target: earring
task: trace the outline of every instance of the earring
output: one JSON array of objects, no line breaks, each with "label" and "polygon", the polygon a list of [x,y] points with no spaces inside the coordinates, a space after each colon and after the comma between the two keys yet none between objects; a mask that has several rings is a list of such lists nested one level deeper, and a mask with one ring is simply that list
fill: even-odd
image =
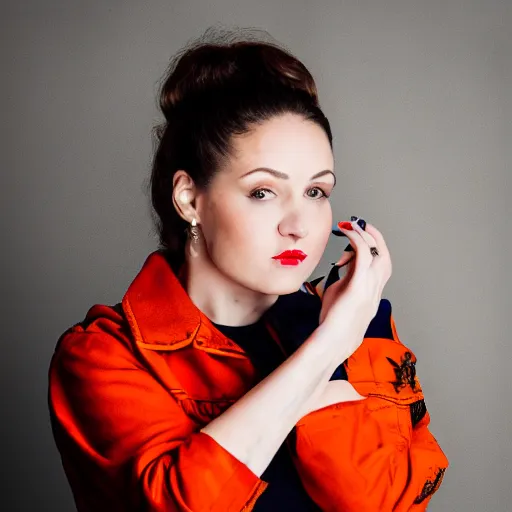
[{"label": "earring", "polygon": [[197,226],[197,222],[195,218],[194,218],[188,227],[188,235],[192,241],[192,242],[196,242],[199,240],[200,236],[200,232],[198,227]]}]

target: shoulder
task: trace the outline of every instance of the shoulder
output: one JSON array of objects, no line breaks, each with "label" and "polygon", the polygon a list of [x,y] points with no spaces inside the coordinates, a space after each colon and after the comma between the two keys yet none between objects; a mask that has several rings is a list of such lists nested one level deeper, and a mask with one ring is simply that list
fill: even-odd
[{"label": "shoulder", "polygon": [[113,305],[94,304],[87,312],[84,319],[74,324],[63,332],[58,338],[51,361],[50,370],[62,369],[81,366],[92,366],[107,367],[112,360],[122,358],[131,360],[133,352],[133,343],[129,334],[129,328],[120,303]]}]

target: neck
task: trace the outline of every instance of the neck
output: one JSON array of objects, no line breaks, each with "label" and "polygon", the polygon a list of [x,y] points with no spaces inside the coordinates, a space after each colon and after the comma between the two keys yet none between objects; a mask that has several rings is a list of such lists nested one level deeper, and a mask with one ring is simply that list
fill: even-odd
[{"label": "neck", "polygon": [[235,326],[249,325],[257,321],[262,316],[264,312],[274,304],[278,297],[277,295],[267,295],[244,287],[234,281],[221,272],[204,253],[189,256],[190,252],[186,250],[187,257],[184,264],[179,273],[178,278],[194,304],[213,322],[220,325]]}]

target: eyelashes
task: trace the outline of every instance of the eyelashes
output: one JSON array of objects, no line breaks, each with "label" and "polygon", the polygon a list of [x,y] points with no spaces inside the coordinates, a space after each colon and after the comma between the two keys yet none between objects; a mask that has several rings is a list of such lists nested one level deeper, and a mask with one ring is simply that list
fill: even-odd
[{"label": "eyelashes", "polygon": [[[249,197],[258,201],[265,200],[261,197],[261,193],[265,193],[268,192],[275,195],[273,191],[267,188],[262,187],[257,189],[256,189],[250,193]],[[316,190],[320,191],[321,196],[316,197],[307,196],[314,200],[327,199],[331,196],[327,192],[320,187],[313,187],[307,191]],[[260,197],[256,196],[260,193]]]}]

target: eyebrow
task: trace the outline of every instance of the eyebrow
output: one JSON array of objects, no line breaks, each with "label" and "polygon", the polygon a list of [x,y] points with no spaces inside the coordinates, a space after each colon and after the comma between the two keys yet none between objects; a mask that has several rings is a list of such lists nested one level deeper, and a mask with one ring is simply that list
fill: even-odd
[{"label": "eyebrow", "polygon": [[[277,178],[282,179],[288,179],[290,178],[288,174],[270,168],[262,167],[261,168],[257,168],[250,171],[241,176],[240,179],[250,175],[257,172],[265,172],[270,174]],[[330,170],[323,170],[313,175],[310,179],[311,181],[317,178],[321,177],[325,175],[330,174],[334,177],[334,186],[336,183],[336,177],[334,173]]]}]

